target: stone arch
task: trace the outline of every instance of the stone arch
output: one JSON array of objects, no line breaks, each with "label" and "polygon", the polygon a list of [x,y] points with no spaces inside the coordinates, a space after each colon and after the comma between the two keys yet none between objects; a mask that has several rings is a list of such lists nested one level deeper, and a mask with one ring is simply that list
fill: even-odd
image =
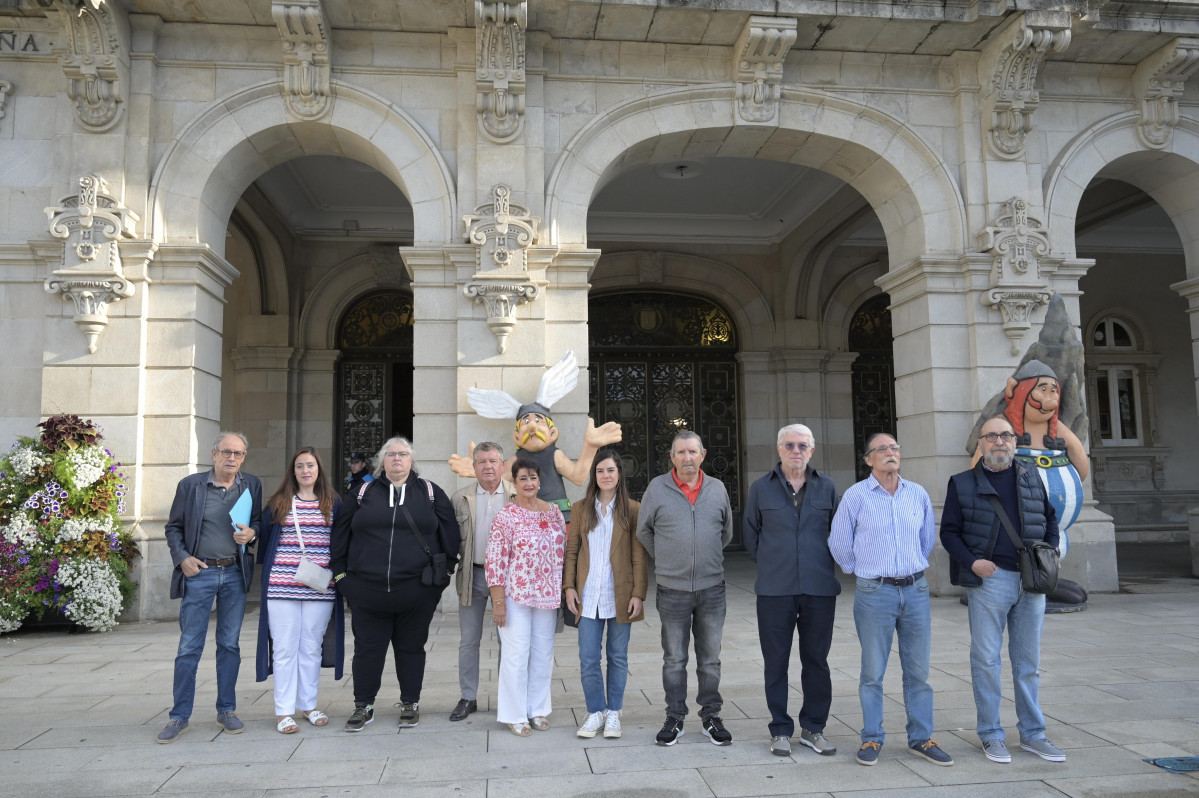
[{"label": "stone arch", "polygon": [[404,193],[414,208],[414,244],[442,244],[452,240],[456,215],[456,195],[453,176],[431,138],[407,114],[371,92],[335,81],[333,110],[324,122],[297,122],[288,115],[277,81],[245,88],[216,103],[189,124],[169,146],[151,181],[148,224],[153,238],[161,242],[206,243],[220,254],[224,246],[224,233],[233,208],[252,181],[273,166],[295,158],[317,154],[343,156],[371,165],[392,180]]},{"label": "stone arch", "polygon": [[786,318],[820,319],[820,305],[827,294],[825,269],[829,261],[840,246],[862,223],[870,218],[872,210],[868,204],[859,207],[844,209],[828,225],[821,229],[822,235],[812,237],[813,246],[800,248],[804,255],[802,259],[792,263],[786,276],[785,305]]},{"label": "stone arch", "polygon": [[1193,199],[1199,195],[1199,122],[1188,119],[1180,120],[1167,147],[1159,150],[1146,148],[1135,134],[1140,117],[1137,112],[1126,112],[1105,119],[1077,135],[1051,163],[1043,183],[1047,224],[1054,255],[1071,258],[1076,254],[1075,223],[1082,195],[1096,176],[1117,179],[1137,187],[1154,199],[1171,218],[1183,245],[1188,277],[1199,277],[1199,207]]},{"label": "stone arch", "polygon": [[303,350],[336,350],[338,326],[345,312],[367,292],[380,289],[394,289],[411,290],[411,284],[403,278],[405,273],[397,255],[395,263],[391,263],[381,252],[368,252],[351,258],[339,264],[328,272],[313,289],[310,300],[300,312],[298,339]]},{"label": "stone arch", "polygon": [[838,351],[849,352],[849,334],[850,322],[861,307],[867,300],[884,293],[875,283],[881,265],[876,260],[863,265],[841,279],[831,290],[821,309],[822,322],[820,328],[824,347]]},{"label": "stone arch", "polygon": [[[719,261],[695,255],[665,252],[626,251],[601,256],[598,276],[593,276],[590,287],[593,292],[649,290],[677,290],[708,298],[727,310],[734,319],[740,338],[742,351],[764,351],[773,344],[775,329],[774,315],[768,300],[753,282],[742,273]],[[661,279],[646,283],[642,277],[642,264],[648,257],[661,264]]]},{"label": "stone arch", "polygon": [[229,235],[239,238],[254,255],[257,273],[247,286],[253,291],[252,305],[263,315],[287,315],[290,311],[288,288],[289,284],[285,256],[277,238],[253,206],[240,200],[232,213],[228,227]]},{"label": "stone arch", "polygon": [[769,158],[829,172],[850,184],[870,202],[886,231],[892,266],[906,263],[926,253],[957,254],[966,248],[964,203],[950,171],[930,145],[898,119],[872,107],[813,90],[784,88],[777,127],[738,124],[733,91],[728,84],[672,90],[628,102],[599,115],[574,136],[553,168],[547,184],[546,229],[550,242],[565,247],[585,246],[587,207],[606,179],[627,167],[656,160],[717,155]]}]

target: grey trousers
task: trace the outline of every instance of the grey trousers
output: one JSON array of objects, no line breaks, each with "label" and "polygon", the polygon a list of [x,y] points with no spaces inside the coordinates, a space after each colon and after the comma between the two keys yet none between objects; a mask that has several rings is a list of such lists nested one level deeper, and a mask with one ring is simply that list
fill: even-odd
[{"label": "grey trousers", "polygon": [[465,564],[473,570],[472,603],[466,606],[459,605],[460,637],[459,655],[458,659],[461,697],[467,700],[476,700],[479,680],[480,656],[480,646],[484,620],[490,597],[484,569],[474,567],[470,564]]}]

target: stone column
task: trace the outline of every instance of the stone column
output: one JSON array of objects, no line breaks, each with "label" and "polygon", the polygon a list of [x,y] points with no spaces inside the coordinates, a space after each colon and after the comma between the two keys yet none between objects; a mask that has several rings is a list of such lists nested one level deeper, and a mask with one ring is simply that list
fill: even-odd
[{"label": "stone column", "polygon": [[[133,614],[142,619],[175,617],[178,605],[168,599],[170,575],[173,567],[165,542],[164,527],[179,479],[211,467],[210,446],[219,430],[224,292],[238,275],[235,268],[205,245],[161,245],[149,271],[142,339],[139,343],[144,387],[140,398],[144,432],[134,463],[125,469],[135,471],[140,489],[134,494],[131,508],[137,519],[143,554],[140,570],[140,588]],[[255,432],[247,430],[253,450]]]},{"label": "stone column", "polygon": [[286,435],[288,456],[301,446],[315,446],[321,451],[334,484],[338,485],[345,469],[345,463],[333,462],[335,447],[333,438],[334,428],[330,422],[336,418],[337,406],[336,364],[340,356],[340,350],[309,349],[293,353],[288,377],[287,416],[289,420]]},{"label": "stone column", "polygon": [[[238,419],[244,429],[240,430],[251,436],[251,447],[244,468],[262,480],[265,493],[269,494],[281,480],[294,447],[289,445],[288,436],[290,394],[289,389],[289,365],[293,351],[292,347],[268,345],[240,346],[231,351],[235,372],[222,381],[223,391],[234,394],[232,417]],[[287,316],[272,317],[252,317],[242,322],[265,322],[269,325],[278,324],[286,334]],[[243,325],[240,338],[253,341],[254,336]],[[250,328],[262,331],[262,324],[252,324]],[[265,336],[258,340],[271,340]]]}]

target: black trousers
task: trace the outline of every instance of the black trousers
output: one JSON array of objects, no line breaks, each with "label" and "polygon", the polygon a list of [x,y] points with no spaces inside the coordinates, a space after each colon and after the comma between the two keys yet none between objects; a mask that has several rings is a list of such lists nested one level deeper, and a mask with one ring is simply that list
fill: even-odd
[{"label": "black trousers", "polygon": [[338,585],[351,610],[354,645],[352,668],[355,704],[373,704],[379,690],[389,644],[393,651],[401,701],[407,703],[419,702],[421,693],[426,660],[425,648],[432,619],[440,599],[442,588],[422,586],[418,577],[393,582],[391,591],[380,590],[347,574]]},{"label": "black trousers", "polygon": [[787,596],[757,596],[757,614],[760,643],[764,659],[765,694],[771,717],[769,728],[771,736],[793,736],[796,725],[788,713],[788,669],[794,635],[798,630],[803,702],[798,718],[801,727],[814,732],[823,732],[831,709],[832,689],[828,655],[832,644],[836,596],[787,595]]}]

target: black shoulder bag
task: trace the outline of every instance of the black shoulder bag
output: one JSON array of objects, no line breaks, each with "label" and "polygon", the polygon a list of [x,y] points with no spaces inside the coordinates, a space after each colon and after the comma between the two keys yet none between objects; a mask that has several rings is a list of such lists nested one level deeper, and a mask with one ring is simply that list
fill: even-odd
[{"label": "black shoulder bag", "polygon": [[1043,541],[1027,546],[1017,534],[997,495],[988,493],[987,497],[1002,524],[1017,550],[1019,569],[1022,587],[1025,592],[1036,594],[1050,594],[1056,589],[1059,578],[1058,550]]},{"label": "black shoulder bag", "polygon": [[[448,586],[450,579],[446,554],[440,552],[436,554],[431,553],[423,535],[411,515],[406,505],[402,504],[400,506],[404,513],[413,532],[424,551],[429,562],[421,572],[421,585],[442,588]],[[431,506],[434,500],[432,485],[425,480],[418,478],[418,481],[425,482],[428,490]]]}]

